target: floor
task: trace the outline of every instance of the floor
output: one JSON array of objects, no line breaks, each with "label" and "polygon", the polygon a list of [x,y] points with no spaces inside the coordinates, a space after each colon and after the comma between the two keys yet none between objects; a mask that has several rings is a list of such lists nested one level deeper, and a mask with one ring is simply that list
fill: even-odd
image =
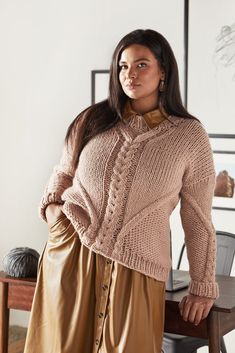
[{"label": "floor", "polygon": [[9,333],[9,344],[8,353],[23,353],[24,348],[25,340],[27,329],[23,327],[17,326],[10,326]]}]

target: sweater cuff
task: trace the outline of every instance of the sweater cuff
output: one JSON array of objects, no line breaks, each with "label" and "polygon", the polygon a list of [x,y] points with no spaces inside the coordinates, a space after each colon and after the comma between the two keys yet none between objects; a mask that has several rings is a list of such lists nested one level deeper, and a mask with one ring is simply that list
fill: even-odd
[{"label": "sweater cuff", "polygon": [[215,282],[200,282],[194,281],[192,280],[189,285],[189,293],[195,295],[203,297],[211,298],[212,299],[217,299],[219,296],[219,288],[217,283]]},{"label": "sweater cuff", "polygon": [[54,193],[49,193],[47,196],[43,197],[40,203],[38,211],[39,211],[39,215],[46,223],[47,221],[45,213],[46,208],[49,204],[53,203],[64,204],[64,200],[63,202],[61,198],[61,193],[53,192]]}]

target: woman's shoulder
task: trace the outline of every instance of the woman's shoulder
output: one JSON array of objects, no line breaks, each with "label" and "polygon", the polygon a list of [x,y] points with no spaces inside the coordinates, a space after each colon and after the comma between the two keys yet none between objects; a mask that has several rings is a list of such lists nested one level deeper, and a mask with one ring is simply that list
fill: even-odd
[{"label": "woman's shoulder", "polygon": [[210,145],[210,141],[208,133],[202,122],[199,120],[191,118],[176,117],[176,119],[180,121],[180,124],[178,124],[178,135],[181,142],[185,147],[185,151],[188,151],[188,153],[194,151],[198,151],[197,152],[203,149],[205,150],[209,150],[211,149]]},{"label": "woman's shoulder", "polygon": [[208,136],[206,129],[203,124],[199,119],[195,118],[187,118],[176,116],[174,116],[171,118],[176,120],[174,121],[178,121],[180,122],[179,126],[180,125],[182,129],[189,130],[187,131],[195,134],[206,135]]}]

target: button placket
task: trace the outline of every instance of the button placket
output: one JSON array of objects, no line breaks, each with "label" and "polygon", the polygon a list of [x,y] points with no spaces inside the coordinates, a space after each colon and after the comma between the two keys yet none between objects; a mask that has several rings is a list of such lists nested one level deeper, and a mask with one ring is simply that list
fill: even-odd
[{"label": "button placket", "polygon": [[102,335],[104,322],[106,315],[107,308],[110,290],[110,287],[112,275],[113,265],[113,261],[109,259],[108,258],[105,262],[104,269],[103,280],[101,285],[100,298],[98,309],[97,320],[98,320],[97,329],[95,335],[95,339],[93,353],[97,353],[100,347],[100,345],[102,341]]}]

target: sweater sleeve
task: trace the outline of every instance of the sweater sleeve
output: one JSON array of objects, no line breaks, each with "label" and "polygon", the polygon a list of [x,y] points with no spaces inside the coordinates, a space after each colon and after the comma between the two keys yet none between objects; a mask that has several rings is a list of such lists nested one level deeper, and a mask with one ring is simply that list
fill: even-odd
[{"label": "sweater sleeve", "polygon": [[61,197],[65,189],[66,189],[72,185],[74,174],[71,163],[72,161],[72,152],[71,143],[65,143],[63,147],[62,155],[58,164],[53,169],[53,171],[47,183],[41,200],[39,206],[39,215],[42,219],[46,221],[45,210],[47,206],[51,203],[55,203],[64,204]]},{"label": "sweater sleeve", "polygon": [[193,135],[192,141],[188,149],[188,161],[183,180],[182,188],[180,192],[181,200],[180,214],[185,237],[185,241],[189,266],[189,271],[191,279],[189,287],[189,293],[196,295],[216,299],[219,295],[218,285],[215,280],[216,254],[216,235],[211,216],[212,203],[215,185],[215,173],[213,155],[208,135],[201,124],[197,122]]}]

